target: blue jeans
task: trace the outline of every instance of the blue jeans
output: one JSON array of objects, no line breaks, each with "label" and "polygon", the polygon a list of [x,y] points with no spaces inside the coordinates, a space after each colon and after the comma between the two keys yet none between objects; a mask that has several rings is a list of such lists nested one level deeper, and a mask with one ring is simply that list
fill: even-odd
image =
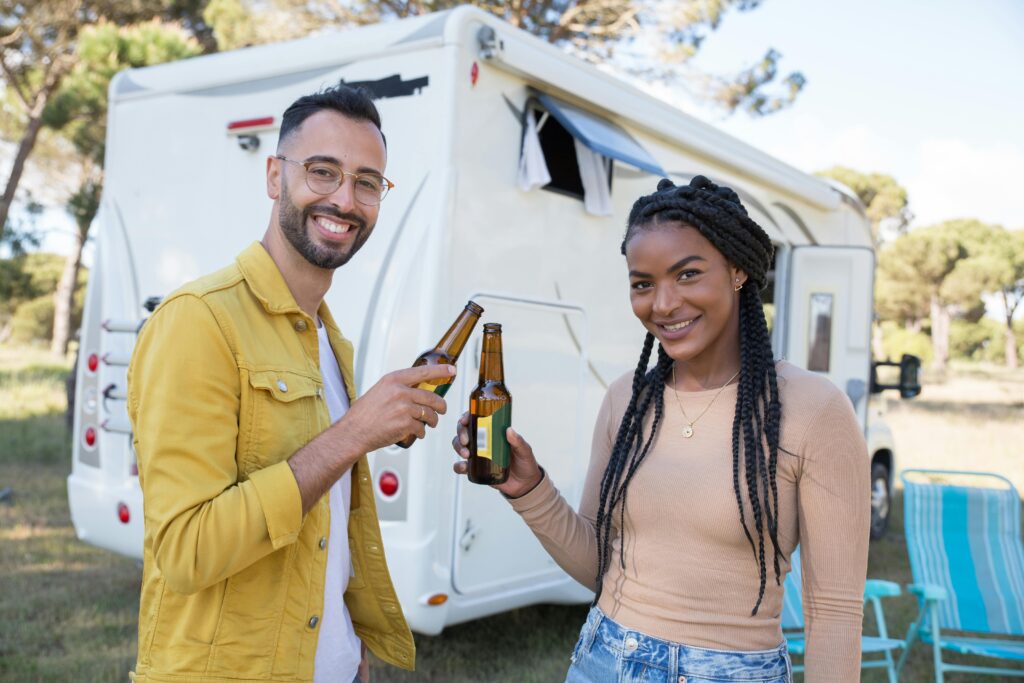
[{"label": "blue jeans", "polygon": [[595,606],[590,611],[572,655],[572,662],[566,677],[566,683],[714,683],[738,681],[745,683],[792,683],[791,667],[785,643],[771,650],[750,652],[714,650],[689,646],[659,639],[620,626]]}]

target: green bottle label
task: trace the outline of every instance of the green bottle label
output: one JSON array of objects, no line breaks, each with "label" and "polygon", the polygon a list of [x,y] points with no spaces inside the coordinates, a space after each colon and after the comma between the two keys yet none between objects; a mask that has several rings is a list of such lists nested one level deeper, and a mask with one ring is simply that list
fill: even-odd
[{"label": "green bottle label", "polygon": [[476,422],[477,426],[476,440],[477,446],[477,457],[491,459],[494,464],[503,468],[508,467],[510,462],[510,446],[506,436],[507,430],[511,425],[511,405],[506,404],[490,416],[478,417]]},{"label": "green bottle label", "polygon": [[428,381],[419,384],[416,388],[431,391],[441,397],[444,397],[450,388],[452,384],[450,381],[446,383],[436,385]]}]

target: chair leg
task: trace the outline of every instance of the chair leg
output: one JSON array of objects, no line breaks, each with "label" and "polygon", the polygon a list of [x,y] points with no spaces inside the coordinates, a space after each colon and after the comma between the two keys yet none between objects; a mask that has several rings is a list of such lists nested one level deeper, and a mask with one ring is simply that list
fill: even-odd
[{"label": "chair leg", "polygon": [[909,626],[905,640],[905,645],[897,662],[896,669],[896,676],[898,678],[909,655],[912,647],[919,635],[919,631],[925,612],[925,606],[922,602],[919,606],[919,614],[913,623]]},{"label": "chair leg", "polygon": [[930,606],[930,625],[933,644],[933,663],[935,670],[935,679],[936,683],[944,683],[944,673],[943,664],[941,656],[941,640],[940,629],[938,623],[938,617],[937,604],[933,601]]},{"label": "chair leg", "polygon": [[[873,596],[869,599],[872,604],[879,636],[883,638],[888,638],[887,624],[886,624],[880,598]],[[884,653],[884,657],[886,664],[886,670],[889,683],[897,683],[898,679],[898,675],[895,669],[893,660],[892,651],[887,649]]]}]

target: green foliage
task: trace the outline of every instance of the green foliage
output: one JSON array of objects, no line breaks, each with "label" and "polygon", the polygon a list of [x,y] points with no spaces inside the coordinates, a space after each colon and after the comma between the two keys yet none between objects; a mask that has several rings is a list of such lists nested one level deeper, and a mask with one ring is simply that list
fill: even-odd
[{"label": "green foliage", "polygon": [[871,224],[876,243],[881,242],[882,232],[904,233],[912,215],[908,209],[908,191],[890,175],[879,173],[864,173],[842,166],[835,166],[816,174],[838,181],[852,190],[866,207],[866,213]]},{"label": "green foliage", "polygon": [[950,329],[950,347],[951,357],[967,360],[979,359],[982,351],[986,345],[990,343],[994,333],[998,328],[998,334],[1002,335],[1002,327],[994,320],[984,318],[974,324],[964,320],[953,320]]},{"label": "green foliage", "polygon": [[900,359],[904,353],[918,356],[926,365],[932,362],[934,354],[930,337],[926,333],[909,330],[888,321],[882,323],[883,339],[883,349],[887,358],[892,359]]},{"label": "green foliage", "polygon": [[76,49],[77,64],[65,78],[60,89],[44,112],[44,121],[47,126],[61,130],[83,156],[90,157],[98,164],[102,165],[108,103],[107,96],[110,82],[118,72],[127,68],[142,67],[185,58],[199,54],[203,49],[180,25],[167,23],[155,19],[144,23],[123,27],[106,21],[81,29]]},{"label": "green foliage", "polygon": [[990,236],[992,228],[975,220],[956,220],[929,227],[917,229],[885,245],[879,252],[878,280],[876,288],[876,307],[881,319],[902,322],[920,320],[928,315],[933,298],[939,305],[957,307],[960,313],[975,309],[986,289],[984,281],[977,275],[978,262],[973,259]]},{"label": "green foliage", "polygon": [[[34,252],[16,257],[0,260],[0,339],[9,334],[12,341],[23,343],[47,341],[52,333],[53,325],[53,295],[64,267],[65,257],[50,253]],[[80,324],[88,273],[84,268],[79,271],[77,287],[72,309],[72,330]]]},{"label": "green foliage", "polygon": [[19,305],[11,321],[11,341],[18,344],[23,344],[48,340],[53,335],[54,305],[53,296],[45,295]]}]

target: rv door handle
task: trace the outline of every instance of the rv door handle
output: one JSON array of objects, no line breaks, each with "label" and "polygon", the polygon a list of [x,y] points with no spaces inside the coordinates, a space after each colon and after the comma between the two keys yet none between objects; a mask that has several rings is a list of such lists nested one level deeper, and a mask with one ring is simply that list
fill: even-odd
[{"label": "rv door handle", "polygon": [[467,519],[465,530],[460,540],[460,545],[463,551],[468,551],[476,538],[477,537],[478,529],[472,525],[472,521]]}]

